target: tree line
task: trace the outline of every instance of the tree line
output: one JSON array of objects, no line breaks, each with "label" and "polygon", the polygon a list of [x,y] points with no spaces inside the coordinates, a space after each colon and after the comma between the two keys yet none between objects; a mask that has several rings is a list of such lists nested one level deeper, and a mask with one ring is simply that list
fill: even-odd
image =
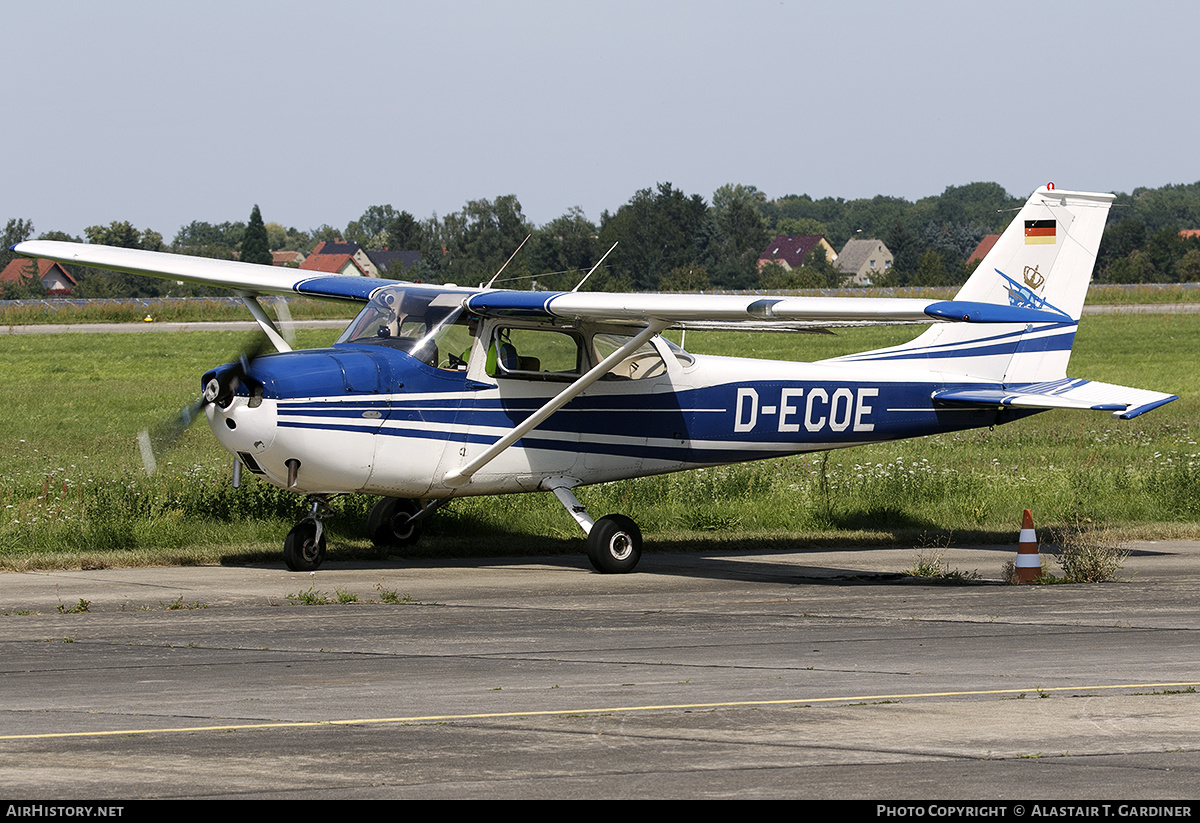
[{"label": "tree line", "polygon": [[[413,269],[387,275],[425,282],[475,285],[488,282],[523,243],[494,285],[522,289],[570,289],[615,244],[604,263],[587,282],[589,290],[632,291],[772,290],[840,287],[844,276],[819,253],[790,270],[778,264],[758,265],[759,254],[776,235],[822,235],[838,250],[853,236],[883,240],[895,258],[891,269],[876,276],[876,286],[954,286],[970,276],[967,259],[985,235],[1001,232],[1024,202],[993,182],[948,187],[942,194],[913,201],[881,195],[860,200],[790,194],[771,199],[752,185],[728,184],[707,199],[663,183],[636,192],[627,202],[593,222],[577,207],[539,227],[527,219],[515,194],[470,201],[458,212],[420,219],[391,205],[373,205],[342,229],[326,225],[306,231],[264,221],[257,205],[246,222],[193,222],[180,228],[169,244],[159,232],[120,221],[86,228],[82,239],[56,230],[37,235],[30,220],[8,219],[0,255],[0,268],[12,260],[11,245],[35,237],[269,263],[272,249],[309,253],[319,242],[339,239],[375,249],[420,251],[422,260]],[[1200,229],[1200,186],[1200,182],[1120,193],[1110,213],[1097,261],[1097,282],[1200,282],[1200,236],[1181,236],[1181,229]],[[76,283],[75,297],[179,296],[214,293],[206,287],[69,266]],[[0,298],[41,297],[41,284],[28,277],[0,285]]]}]

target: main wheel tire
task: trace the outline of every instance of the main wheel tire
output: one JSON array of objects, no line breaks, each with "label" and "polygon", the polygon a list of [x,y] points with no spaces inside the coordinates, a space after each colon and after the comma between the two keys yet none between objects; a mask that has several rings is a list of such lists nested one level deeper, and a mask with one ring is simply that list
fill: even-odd
[{"label": "main wheel tire", "polygon": [[[371,541],[377,547],[398,547],[412,545],[419,541],[421,533],[421,524],[405,524],[405,519],[421,510],[417,500],[394,498],[383,498],[373,506],[368,519],[368,530]],[[397,527],[397,523],[404,524]]]},{"label": "main wheel tire", "polygon": [[602,573],[629,573],[636,567],[640,559],[642,550],[642,537],[639,527],[629,518],[622,515],[608,515],[596,521],[589,532],[587,542],[588,557],[594,569]]},{"label": "main wheel tire", "polygon": [[302,521],[290,531],[285,539],[283,553],[286,566],[292,571],[315,571],[323,562],[326,556],[326,542],[324,534],[317,538],[317,524],[312,521]]}]

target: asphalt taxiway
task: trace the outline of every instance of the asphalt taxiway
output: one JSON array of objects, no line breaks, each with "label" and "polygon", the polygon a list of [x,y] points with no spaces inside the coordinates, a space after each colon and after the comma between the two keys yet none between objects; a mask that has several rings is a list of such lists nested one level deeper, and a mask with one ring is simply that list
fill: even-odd
[{"label": "asphalt taxiway", "polygon": [[75,571],[0,574],[0,784],[12,798],[590,798],[1147,799],[1195,799],[1200,790],[1200,543],[1136,543],[1117,583],[1010,587],[996,582],[1016,548],[946,549],[945,566],[980,577],[952,584],[917,580],[902,573],[916,561],[913,550],[798,551],[645,555],[637,574],[595,575],[582,557],[328,564],[314,574],[293,574],[280,565]]}]

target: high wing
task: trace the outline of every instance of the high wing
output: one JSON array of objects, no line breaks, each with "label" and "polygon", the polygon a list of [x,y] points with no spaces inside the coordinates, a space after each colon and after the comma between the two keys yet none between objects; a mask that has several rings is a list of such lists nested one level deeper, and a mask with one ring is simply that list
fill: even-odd
[{"label": "high wing", "polygon": [[376,289],[393,281],[353,276],[317,275],[302,270],[141,250],[59,241],[25,241],[12,247],[12,251],[25,256],[52,260],[63,263],[196,283],[250,293],[286,295],[297,294],[328,299],[366,302]]},{"label": "high wing", "polygon": [[[631,294],[492,290],[466,291],[466,309],[482,316],[603,321],[634,325],[665,325],[687,328],[725,328],[795,330],[862,324],[925,323],[951,321],[978,323],[1055,323],[1070,319],[1054,310],[955,300],[937,301],[914,299],[838,297],[795,297],[748,295]],[[26,241],[12,247],[17,254],[72,264],[216,286],[250,294],[297,294],[319,298],[364,302],[379,288],[398,281],[353,276],[311,275],[301,270],[64,241]]]},{"label": "high wing", "polygon": [[1072,319],[1058,311],[979,302],[859,297],[798,297],[747,295],[700,295],[686,294],[484,291],[467,298],[466,309],[482,316],[536,318],[643,324],[662,322],[682,328],[769,328],[773,330],[834,327],[844,325],[949,322],[989,323],[1068,323]]}]

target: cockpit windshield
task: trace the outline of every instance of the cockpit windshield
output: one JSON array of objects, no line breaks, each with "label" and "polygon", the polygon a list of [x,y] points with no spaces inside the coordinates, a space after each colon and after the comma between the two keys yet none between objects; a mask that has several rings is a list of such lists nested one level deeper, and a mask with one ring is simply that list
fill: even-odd
[{"label": "cockpit windshield", "polygon": [[[335,343],[380,345],[401,350],[431,365],[445,365],[441,360],[450,358],[459,337],[464,337],[469,345],[468,322],[462,305],[464,297],[462,293],[432,289],[417,289],[396,286],[379,289]],[[439,357],[439,344],[448,343],[446,350],[445,358]],[[446,342],[448,336],[456,339]]]}]

